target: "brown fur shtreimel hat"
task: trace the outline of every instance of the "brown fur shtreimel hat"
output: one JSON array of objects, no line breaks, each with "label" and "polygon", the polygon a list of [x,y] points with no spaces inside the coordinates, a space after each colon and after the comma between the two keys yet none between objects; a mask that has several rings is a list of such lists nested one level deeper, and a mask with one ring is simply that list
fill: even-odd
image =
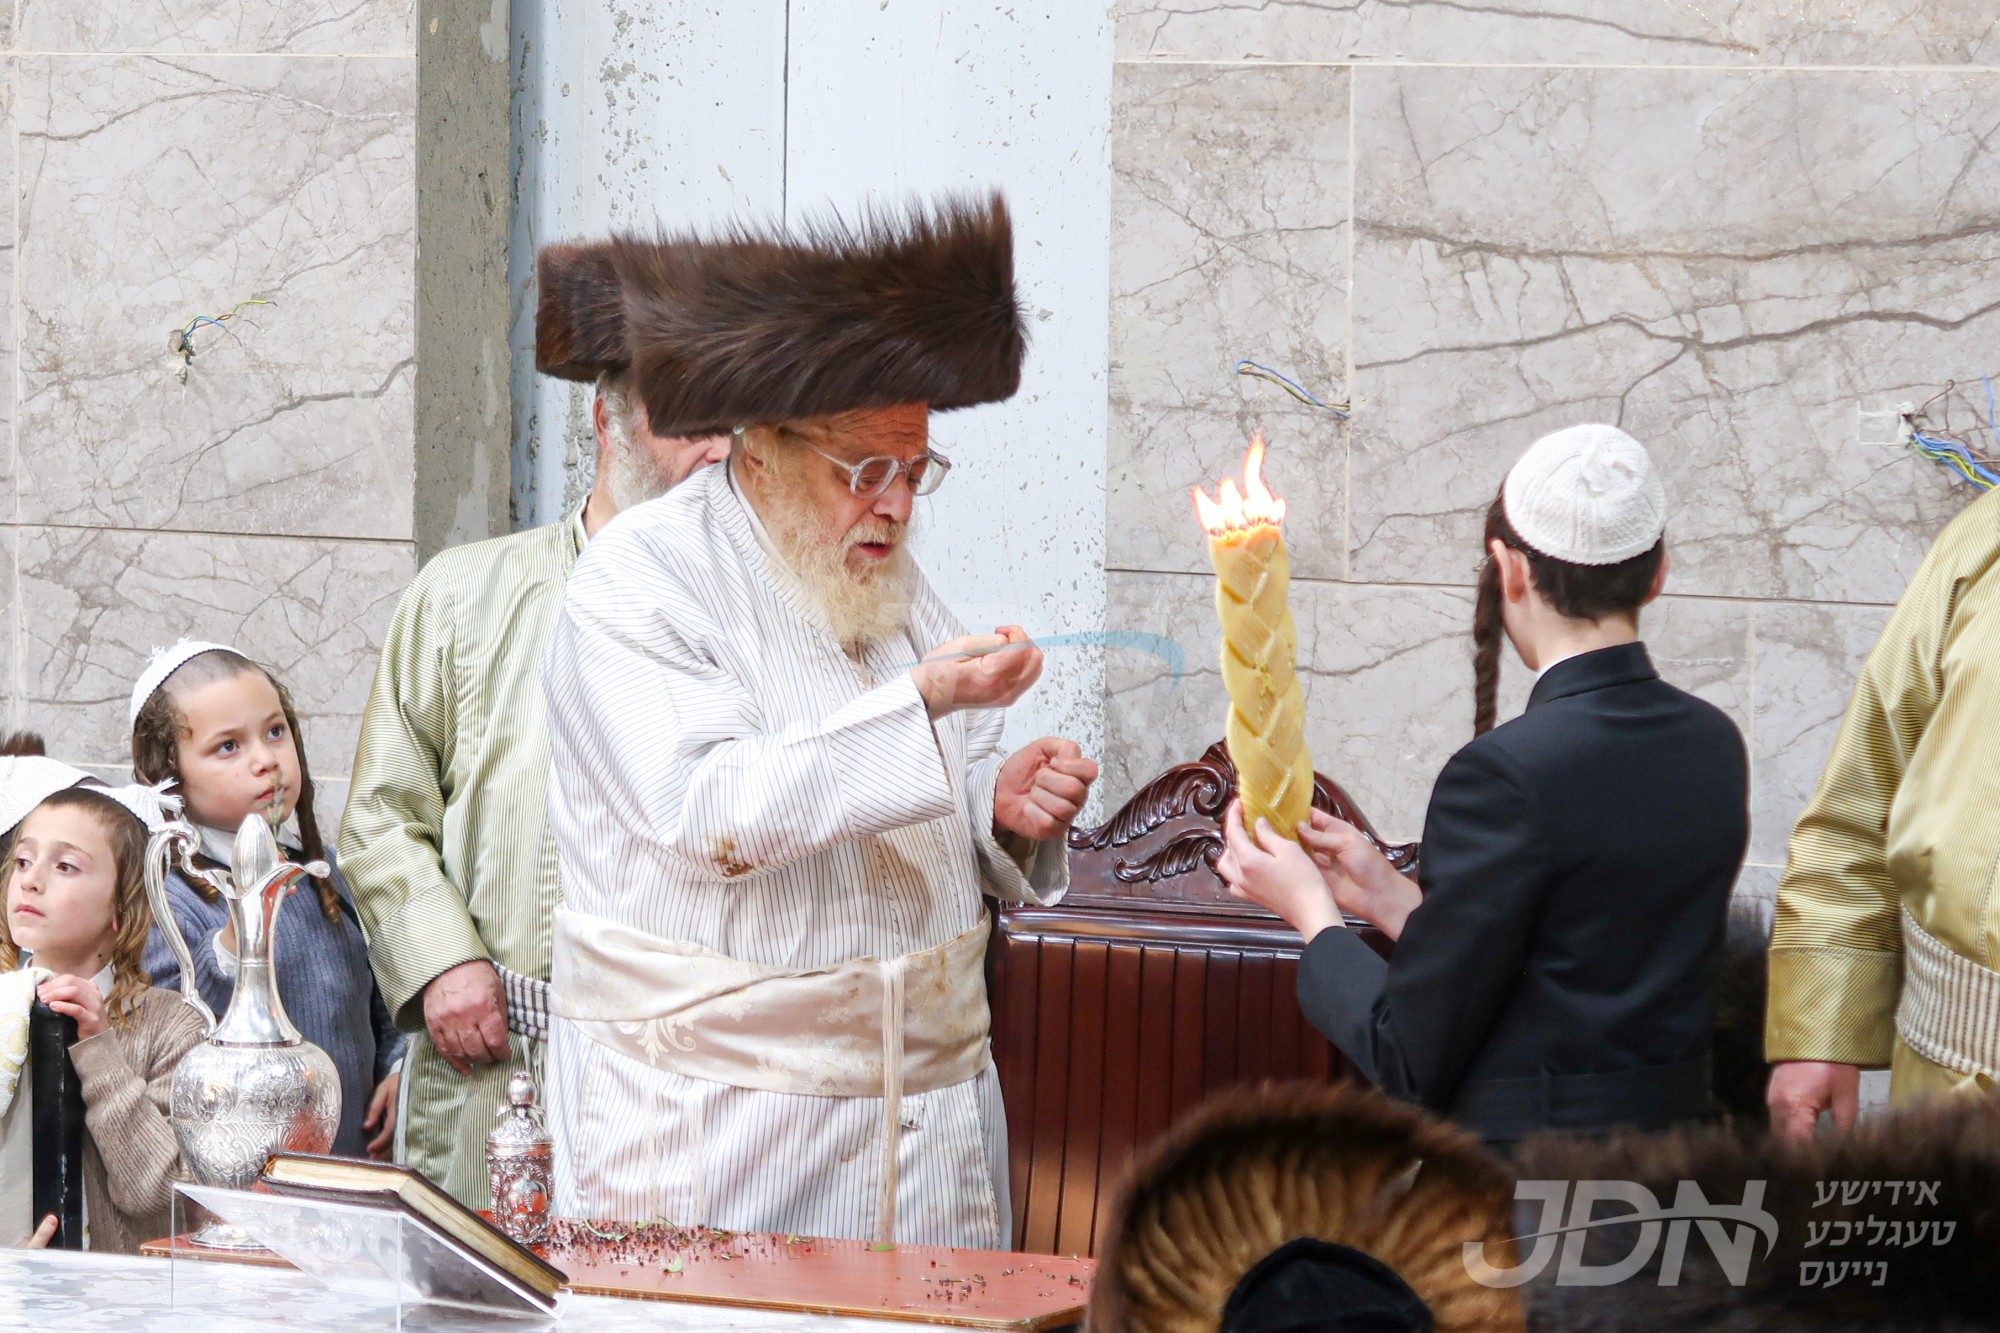
[{"label": "brown fur shtreimel hat", "polygon": [[1026,338],[1013,275],[1011,222],[998,193],[981,200],[954,198],[894,215],[874,213],[855,224],[826,219],[785,232],[739,227],[719,237],[619,235],[602,242],[547,246],[538,254],[537,369],[556,376],[586,381],[606,372],[628,371],[657,435],[711,435],[741,424],[776,422],[918,402],[939,411],[1009,398],[1018,388]]},{"label": "brown fur shtreimel hat", "polygon": [[[1434,1329],[1438,1333],[1520,1333],[1524,1319],[1518,1292],[1480,1284],[1467,1269],[1464,1247],[1473,1243],[1495,1268],[1512,1265],[1513,1176],[1461,1130],[1373,1091],[1338,1084],[1225,1092],[1209,1102],[1148,1153],[1125,1179],[1095,1277],[1088,1323],[1091,1333],[1257,1333],[1275,1329]],[[1317,1304],[1320,1317],[1299,1322],[1299,1310]]]}]

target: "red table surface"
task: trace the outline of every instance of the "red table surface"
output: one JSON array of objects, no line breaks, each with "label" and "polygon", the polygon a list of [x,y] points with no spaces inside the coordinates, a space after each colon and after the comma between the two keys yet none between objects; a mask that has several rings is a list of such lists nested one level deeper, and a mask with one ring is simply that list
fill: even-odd
[{"label": "red table surface", "polygon": [[[580,1294],[674,1301],[994,1329],[1040,1330],[1080,1323],[1095,1265],[1092,1259],[911,1245],[880,1250],[866,1242],[756,1233],[725,1233],[660,1224],[580,1223],[565,1219],[556,1221],[554,1241],[536,1252],[566,1275],[570,1289]],[[142,1246],[142,1254],[286,1267],[276,1255],[205,1250],[177,1236]]]}]

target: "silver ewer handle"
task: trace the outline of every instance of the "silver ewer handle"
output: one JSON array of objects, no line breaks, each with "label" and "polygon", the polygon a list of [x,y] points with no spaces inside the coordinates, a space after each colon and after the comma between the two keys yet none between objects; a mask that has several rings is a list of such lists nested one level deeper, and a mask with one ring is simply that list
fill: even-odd
[{"label": "silver ewer handle", "polygon": [[144,880],[146,897],[155,922],[179,966],[182,1000],[198,1012],[210,1034],[217,1028],[218,1019],[199,993],[191,951],[180,929],[167,896],[165,881],[168,869],[175,860],[184,861],[200,844],[199,834],[183,821],[171,821],[149,837],[146,853]]}]

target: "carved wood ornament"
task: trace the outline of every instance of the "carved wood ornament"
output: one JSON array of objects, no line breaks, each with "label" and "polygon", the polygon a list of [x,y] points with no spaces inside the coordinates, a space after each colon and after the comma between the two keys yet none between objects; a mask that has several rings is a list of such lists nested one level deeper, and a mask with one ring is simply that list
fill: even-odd
[{"label": "carved wood ornament", "polygon": [[[1089,829],[1072,829],[1068,837],[1074,885],[1091,887],[1088,896],[1241,906],[1230,899],[1214,869],[1223,847],[1219,821],[1236,791],[1236,771],[1224,744],[1217,741],[1196,761],[1177,765],[1145,785],[1105,823]],[[1383,840],[1349,795],[1334,781],[1315,772],[1313,805],[1357,827],[1403,874],[1415,873],[1419,844],[1392,844]]]}]

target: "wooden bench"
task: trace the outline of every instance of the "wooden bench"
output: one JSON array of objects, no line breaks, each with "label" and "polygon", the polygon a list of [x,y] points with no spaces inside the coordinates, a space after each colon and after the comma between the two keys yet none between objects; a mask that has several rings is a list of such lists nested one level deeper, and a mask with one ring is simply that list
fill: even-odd
[{"label": "wooden bench", "polygon": [[[1302,1018],[1295,999],[1299,936],[1264,910],[1230,899],[1212,868],[1221,848],[1219,818],[1235,791],[1235,772],[1219,743],[1194,762],[1173,767],[1149,783],[1103,825],[1070,833],[1071,892],[1059,907],[1001,909],[988,962],[994,1045],[1008,1120],[1016,1250],[1091,1255],[1103,1235],[1110,1194],[1131,1158],[1205,1098],[1226,1086],[1271,1080],[1352,1078],[1353,1068]],[[1338,784],[1316,774],[1315,805],[1356,824],[1406,873],[1415,870],[1416,846],[1386,844]]]}]

